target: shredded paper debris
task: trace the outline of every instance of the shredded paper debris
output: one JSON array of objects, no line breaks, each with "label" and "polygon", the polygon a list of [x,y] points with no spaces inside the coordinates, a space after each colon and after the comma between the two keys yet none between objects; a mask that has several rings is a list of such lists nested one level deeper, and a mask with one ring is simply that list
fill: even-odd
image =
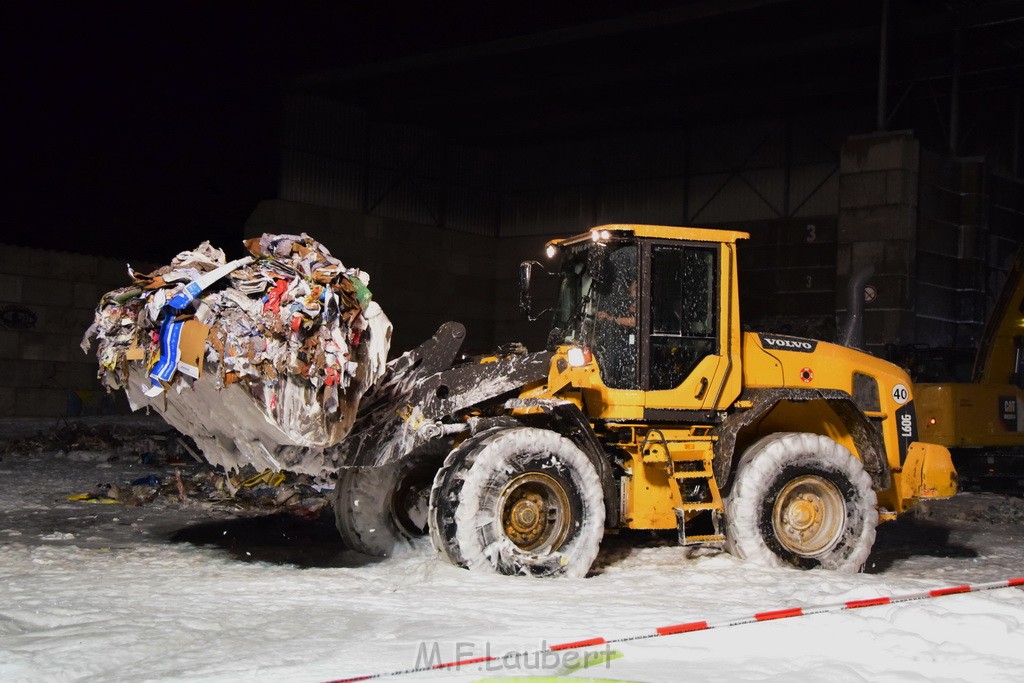
[{"label": "shredded paper debris", "polygon": [[324,449],[341,441],[350,431],[361,397],[385,372],[392,325],[368,289],[369,274],[355,268],[347,268],[322,245],[305,235],[267,234],[244,242],[251,256],[228,262],[223,251],[206,243],[177,255],[170,264],[145,275],[128,268],[134,284],[103,295],[81,347],[87,352],[96,339],[100,381],[110,389],[125,389],[133,409],[148,406],[160,413],[172,426],[195,439],[209,461],[234,470],[251,463],[259,472],[268,467],[320,475],[333,470]]}]

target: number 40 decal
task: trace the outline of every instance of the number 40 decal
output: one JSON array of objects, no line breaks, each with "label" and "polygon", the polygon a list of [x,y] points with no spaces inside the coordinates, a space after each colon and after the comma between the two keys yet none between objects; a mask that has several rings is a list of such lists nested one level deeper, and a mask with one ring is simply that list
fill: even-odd
[{"label": "number 40 decal", "polygon": [[910,393],[907,387],[902,384],[896,384],[892,390],[892,396],[894,401],[900,405],[905,404],[909,399]]}]

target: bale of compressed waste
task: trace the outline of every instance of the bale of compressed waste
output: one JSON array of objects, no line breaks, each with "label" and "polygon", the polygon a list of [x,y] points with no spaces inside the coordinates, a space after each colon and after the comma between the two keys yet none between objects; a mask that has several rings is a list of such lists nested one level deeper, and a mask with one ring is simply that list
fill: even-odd
[{"label": "bale of compressed waste", "polygon": [[168,423],[197,442],[207,460],[230,471],[251,463],[259,472],[267,468],[322,475],[335,469],[324,451],[348,435],[362,396],[385,371],[392,325],[368,289],[369,276],[357,268],[347,268],[322,245],[304,233],[300,235],[268,234],[244,242],[251,256],[228,262],[223,251],[205,242],[193,250],[180,253],[167,265],[145,275],[128,269],[134,284],[104,294],[81,346],[87,352],[96,339],[100,381],[111,390],[124,388],[133,409],[148,407],[160,413]]}]

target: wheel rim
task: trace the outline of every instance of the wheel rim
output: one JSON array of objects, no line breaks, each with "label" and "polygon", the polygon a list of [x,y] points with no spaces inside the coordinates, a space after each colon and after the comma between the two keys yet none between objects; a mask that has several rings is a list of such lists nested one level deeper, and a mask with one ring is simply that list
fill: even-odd
[{"label": "wheel rim", "polygon": [[569,497],[561,483],[552,476],[539,472],[529,472],[517,476],[505,486],[498,501],[502,528],[507,538],[521,550],[530,551],[546,547],[557,549],[563,542],[569,530],[571,518]]},{"label": "wheel rim", "polygon": [[841,539],[846,517],[846,502],[835,483],[816,475],[805,475],[788,482],[780,491],[773,506],[772,523],[776,538],[789,551],[802,557],[815,557],[830,551]]}]

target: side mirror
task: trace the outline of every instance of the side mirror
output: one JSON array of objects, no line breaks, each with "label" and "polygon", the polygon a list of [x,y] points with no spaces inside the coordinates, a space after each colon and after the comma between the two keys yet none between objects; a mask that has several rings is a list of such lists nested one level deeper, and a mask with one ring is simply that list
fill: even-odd
[{"label": "side mirror", "polygon": [[610,282],[611,274],[609,251],[606,245],[601,243],[594,243],[589,247],[587,255],[587,266],[588,272],[595,283],[601,288]]},{"label": "side mirror", "polygon": [[525,261],[520,264],[519,273],[519,286],[522,293],[528,294],[530,289],[532,273],[532,268],[535,262],[531,261]]}]

